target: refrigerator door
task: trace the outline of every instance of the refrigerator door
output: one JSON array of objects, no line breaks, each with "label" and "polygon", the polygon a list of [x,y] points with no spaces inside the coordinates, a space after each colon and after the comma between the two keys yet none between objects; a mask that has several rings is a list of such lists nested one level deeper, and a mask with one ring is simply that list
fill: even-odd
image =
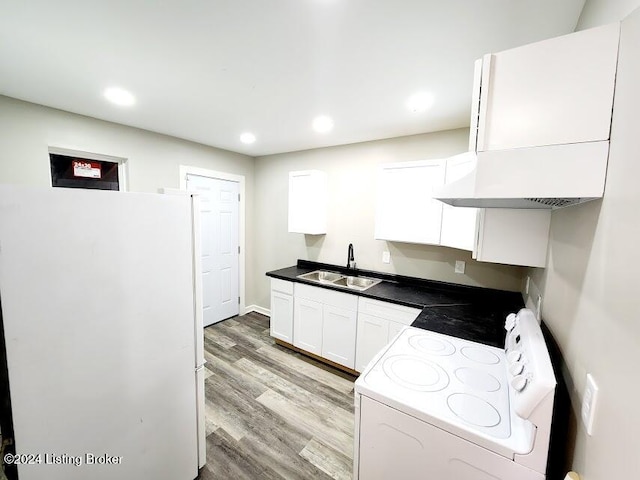
[{"label": "refrigerator door", "polygon": [[196,389],[197,421],[198,467],[201,468],[206,464],[206,435],[205,412],[205,366],[200,366],[196,371]]},{"label": "refrigerator door", "polygon": [[192,249],[194,296],[194,331],[195,353],[194,361],[196,376],[197,439],[198,447],[198,465],[201,469],[206,463],[206,439],[205,416],[205,392],[204,377],[205,371],[204,366],[206,362],[204,355],[204,330],[202,280],[202,268],[200,221],[200,199],[197,193],[170,188],[164,188],[161,193],[172,195],[187,196],[191,202],[192,232]]},{"label": "refrigerator door", "polygon": [[195,356],[192,212],[190,197],[71,189],[29,189],[0,185],[0,290],[17,454],[41,454],[39,463],[18,466],[20,480],[140,479],[191,480],[198,475],[197,415],[194,364]]},{"label": "refrigerator door", "polygon": [[204,376],[205,372],[204,341],[203,301],[202,284],[202,261],[200,244],[201,240],[200,225],[200,200],[198,195],[190,193],[191,204],[192,232],[192,251],[194,296],[194,322],[195,352],[196,386],[198,445],[198,464],[201,469],[206,463],[206,442],[205,419],[205,393]]},{"label": "refrigerator door", "polygon": [[202,262],[200,253],[201,249],[200,218],[200,200],[198,195],[190,193],[191,203],[192,239],[192,249],[194,296],[195,340],[195,364],[197,369],[206,363],[204,356],[204,331],[203,309],[202,276]]}]

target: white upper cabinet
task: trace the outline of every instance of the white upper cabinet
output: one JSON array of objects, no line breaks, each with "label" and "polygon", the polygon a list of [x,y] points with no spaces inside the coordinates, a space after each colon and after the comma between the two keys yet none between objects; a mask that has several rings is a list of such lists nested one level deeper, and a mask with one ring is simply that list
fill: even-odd
[{"label": "white upper cabinet", "polygon": [[442,202],[434,199],[432,193],[433,188],[444,184],[446,160],[427,160],[421,161],[390,164],[381,166],[379,173],[378,193],[375,226],[375,239],[422,244],[440,244],[440,238],[442,215]]},{"label": "white upper cabinet", "polygon": [[[471,130],[471,150],[483,151],[600,141],[609,140],[619,40],[619,22],[601,27],[587,30],[484,56],[476,65],[472,111],[479,113],[476,121],[472,112]],[[477,148],[473,147],[476,122],[478,127]]]},{"label": "white upper cabinet", "polygon": [[315,234],[326,234],[327,212],[327,173],[315,170],[289,172],[288,232],[292,233]]},{"label": "white upper cabinet", "polygon": [[486,208],[478,210],[478,217],[475,248],[473,258],[479,261],[515,265],[538,267],[546,267],[546,262],[551,216],[551,210]]},{"label": "white upper cabinet", "polygon": [[[472,251],[475,249],[477,216],[478,209],[474,208],[461,208],[443,204],[441,234],[441,245],[459,249]],[[473,170],[475,163],[468,157],[455,156],[446,160],[446,170],[445,183],[450,183],[459,179]]]},{"label": "white upper cabinet", "polygon": [[456,156],[448,159],[388,164],[381,167],[376,216],[376,239],[422,244],[440,245],[473,252],[473,259],[486,262],[538,267],[545,267],[551,211],[530,209],[480,209],[449,206],[432,198],[431,189],[457,180],[474,169],[476,163],[471,156]]}]

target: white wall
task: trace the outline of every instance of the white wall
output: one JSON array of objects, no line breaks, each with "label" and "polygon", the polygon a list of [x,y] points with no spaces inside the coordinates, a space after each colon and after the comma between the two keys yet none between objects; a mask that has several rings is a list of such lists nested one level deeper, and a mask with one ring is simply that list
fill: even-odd
[{"label": "white wall", "polygon": [[[335,264],[346,264],[348,243],[354,244],[356,262],[359,268],[396,273],[438,280],[512,290],[519,290],[522,272],[521,268],[472,261],[471,253],[442,247],[396,243],[374,240],[374,220],[376,197],[377,166],[385,163],[445,157],[468,150],[468,128],[449,131],[261,157],[256,158],[256,267],[255,288],[258,304],[264,307],[269,307],[269,282],[264,275],[266,271],[293,265],[300,258]],[[328,234],[319,236],[307,236],[287,232],[288,173],[293,170],[320,169],[328,174],[329,193]],[[467,264],[466,275],[454,274],[454,260],[465,260]],[[381,262],[382,251],[390,250],[392,263],[387,265]]]},{"label": "white wall", "polygon": [[[571,394],[572,410],[570,440],[566,450],[570,464],[585,480],[637,478],[640,473],[640,456],[638,452],[638,429],[640,425],[640,411],[637,400],[640,396],[637,367],[640,363],[640,298],[635,267],[640,261],[640,203],[637,113],[640,109],[640,10],[636,10],[631,18],[623,23],[605,199],[553,212],[547,269],[531,269],[528,273],[532,276],[531,303],[539,291],[543,297],[542,316],[560,347],[564,359],[563,372]],[[587,373],[593,374],[600,390],[593,437],[587,434],[580,420],[580,408]],[[612,13],[627,11],[629,2],[607,2],[612,9],[605,9],[603,1],[588,2],[585,12],[600,11],[602,23],[610,22]]]},{"label": "white wall", "polygon": [[[254,158],[143,130],[107,122],[0,96],[0,183],[24,184],[47,187],[51,185],[48,147],[52,146],[127,158],[129,191],[156,192],[162,187],[179,188],[179,165],[182,164],[246,176],[246,201],[247,249],[246,264],[249,278],[253,268],[252,246],[253,232],[253,192]],[[247,304],[254,303],[251,282],[247,281]]]},{"label": "white wall", "polygon": [[619,21],[627,16],[635,9],[640,6],[640,0],[587,0],[578,21],[576,30],[582,30],[602,25],[613,22]]}]

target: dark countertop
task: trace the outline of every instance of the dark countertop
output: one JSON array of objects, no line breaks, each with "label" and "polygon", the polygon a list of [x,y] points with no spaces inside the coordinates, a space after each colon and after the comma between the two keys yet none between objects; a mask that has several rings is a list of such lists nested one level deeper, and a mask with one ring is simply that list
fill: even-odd
[{"label": "dark countertop", "polygon": [[[524,306],[520,293],[474,287],[363,270],[348,270],[344,267],[301,260],[294,266],[265,273],[270,277],[305,284],[422,309],[421,313],[411,326],[503,348],[504,344],[504,319],[508,313],[516,312]],[[364,291],[355,291],[336,286],[322,284],[297,278],[296,276],[319,269],[383,279],[382,282]]]}]

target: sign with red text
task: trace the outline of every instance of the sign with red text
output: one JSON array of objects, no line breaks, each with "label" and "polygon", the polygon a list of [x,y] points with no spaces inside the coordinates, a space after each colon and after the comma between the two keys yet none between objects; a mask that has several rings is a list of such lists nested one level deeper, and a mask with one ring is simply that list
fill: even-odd
[{"label": "sign with red text", "polygon": [[74,177],[97,178],[97,179],[101,178],[101,164],[97,162],[94,162],[82,160],[74,160],[72,163]]}]

